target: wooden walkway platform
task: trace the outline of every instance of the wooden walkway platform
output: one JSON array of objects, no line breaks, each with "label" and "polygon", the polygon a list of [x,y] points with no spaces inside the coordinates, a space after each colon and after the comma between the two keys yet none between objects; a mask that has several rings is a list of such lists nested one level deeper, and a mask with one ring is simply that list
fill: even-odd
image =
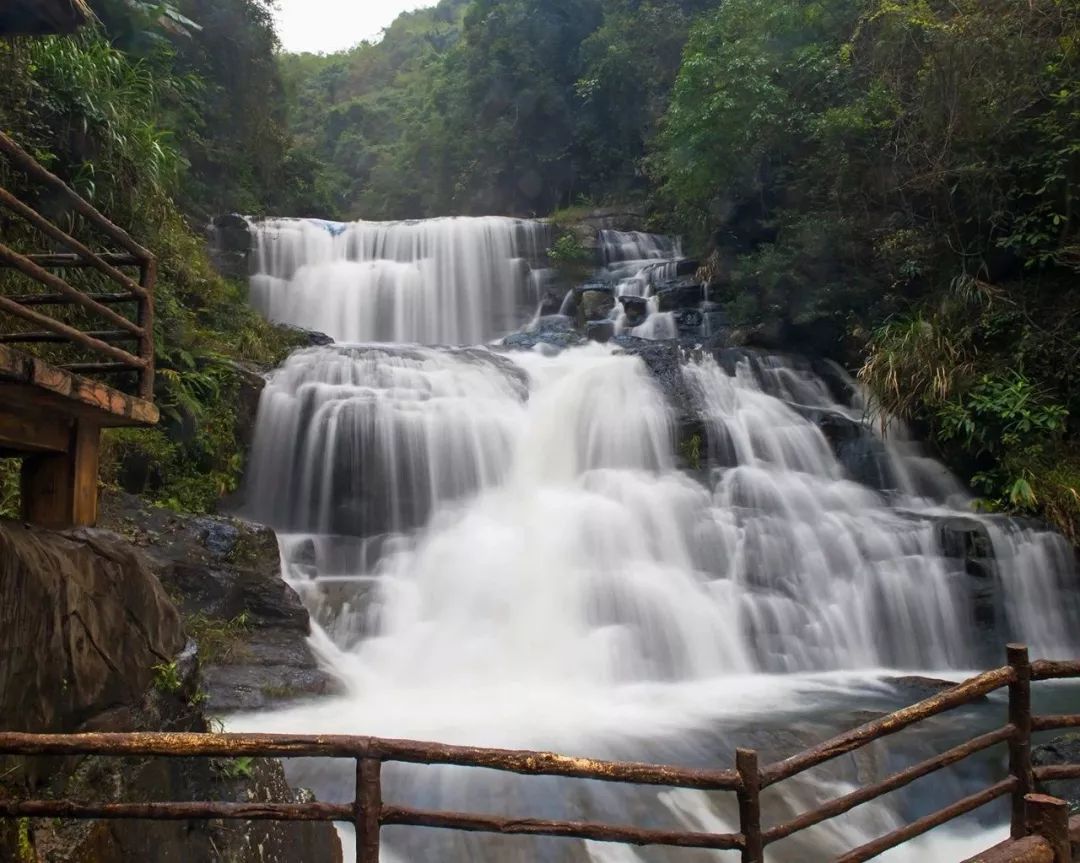
[{"label": "wooden walkway platform", "polygon": [[[19,219],[0,223],[19,227],[0,232],[0,268],[6,276],[0,287],[0,457],[21,457],[21,501],[24,520],[46,527],[84,526],[96,523],[100,432],[104,427],[153,426],[160,416],[153,402],[154,380],[153,294],[156,273],[156,258],[0,131],[0,154],[36,188],[54,211],[59,200],[66,223],[82,225],[81,237],[93,232],[121,251],[97,252],[52,221],[6,189],[0,188],[0,206]],[[51,247],[44,252],[22,254],[8,244],[34,236]],[[134,344],[131,350],[118,346],[126,341]],[[76,271],[80,280],[62,275]],[[99,320],[113,328],[99,329]]]}]

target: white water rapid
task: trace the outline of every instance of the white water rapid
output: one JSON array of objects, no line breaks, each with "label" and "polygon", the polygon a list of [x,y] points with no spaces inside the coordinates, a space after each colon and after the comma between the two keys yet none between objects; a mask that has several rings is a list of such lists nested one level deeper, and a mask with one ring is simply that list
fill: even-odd
[{"label": "white water rapid", "polygon": [[[299,351],[272,377],[261,402],[247,488],[250,513],[278,529],[288,572],[318,622],[315,649],[341,682],[341,695],[229,722],[242,729],[365,734],[690,765],[730,765],[735,746],[754,746],[772,761],[905,701],[888,677],[920,670],[952,678],[999,660],[1000,645],[1009,637],[1026,640],[1039,655],[1074,651],[1078,618],[1072,552],[1063,539],[1037,526],[972,513],[964,489],[897,431],[885,440],[866,422],[859,393],[842,372],[825,364],[735,350],[681,352],[673,345],[632,339],[555,351],[505,351],[479,343],[529,319],[527,258],[539,270],[541,228],[520,221],[461,219],[390,225],[275,222],[260,227],[253,290],[273,317],[361,342]],[[383,781],[388,801],[425,808],[724,831],[738,828],[733,795],[646,789],[453,769],[388,766]],[[671,849],[632,849],[571,840],[505,838],[387,827],[384,861],[623,863],[734,860],[736,855]],[[769,863],[827,860],[1001,776],[1003,759],[993,753],[769,848]],[[891,742],[862,761],[845,760],[765,795],[766,821],[776,823],[859,784],[971,736],[972,727],[1000,725],[1001,704],[994,702]],[[886,861],[961,860],[998,840],[1003,810],[990,810],[897,850]],[[292,765],[293,778],[329,800],[353,799],[349,766],[305,762]],[[674,245],[655,237],[656,255],[639,255],[646,241],[606,236],[602,246],[609,267],[637,254],[637,275],[678,255]],[[457,348],[375,343],[375,339],[478,344]]]}]

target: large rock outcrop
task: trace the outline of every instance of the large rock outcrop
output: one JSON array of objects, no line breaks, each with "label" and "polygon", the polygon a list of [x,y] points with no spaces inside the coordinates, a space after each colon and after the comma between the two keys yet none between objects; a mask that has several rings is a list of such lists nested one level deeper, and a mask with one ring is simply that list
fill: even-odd
[{"label": "large rock outcrop", "polygon": [[[45,531],[0,521],[0,730],[51,732],[207,731],[206,696],[195,644],[185,631],[185,620],[156,574],[163,566],[120,535],[101,530]],[[24,863],[225,863],[339,863],[342,849],[332,826],[321,824],[53,821],[0,821],[0,860]],[[103,758],[29,759],[0,757],[0,798],[59,798],[90,802],[190,800],[296,802],[307,794],[289,788],[279,761],[268,759],[243,760]]]}]

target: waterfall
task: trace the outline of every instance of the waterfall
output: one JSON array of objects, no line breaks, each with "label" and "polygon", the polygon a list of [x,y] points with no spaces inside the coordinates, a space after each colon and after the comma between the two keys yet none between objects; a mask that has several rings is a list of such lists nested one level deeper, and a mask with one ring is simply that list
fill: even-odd
[{"label": "waterfall", "polygon": [[[1072,551],[1061,537],[1033,524],[975,513],[964,489],[895,426],[886,438],[867,418],[859,390],[839,369],[790,357],[742,351],[696,352],[675,368],[680,384],[657,374],[631,341],[549,352],[377,344],[340,345],[299,351],[272,377],[262,398],[247,485],[250,513],[278,529],[289,574],[320,625],[315,647],[342,682],[342,695],[232,722],[245,729],[367,734],[684,764],[728,764],[735,741],[780,758],[830,733],[832,719],[875,704],[891,710],[885,668],[952,674],[993,663],[1005,638],[1025,639],[1037,654],[1074,650],[1078,616]],[[725,796],[395,765],[386,770],[386,791],[396,801],[427,808],[723,830],[735,824],[734,800]],[[253,290],[266,290],[265,272],[294,273],[281,290],[312,298],[301,271],[337,266],[345,253],[414,268],[397,241],[411,235],[416,259],[427,259],[431,237],[464,244],[457,255],[511,281],[462,281],[444,258],[428,288],[488,309],[521,290],[520,245],[532,229],[506,220],[443,220],[395,227],[347,226],[336,235],[316,223],[284,223],[288,242],[262,251]],[[732,859],[730,855],[387,829],[387,860],[510,861],[683,861]],[[938,793],[956,796],[998,768],[985,761],[937,777],[898,802],[873,804],[770,849],[770,863],[826,859],[896,825],[900,812]],[[863,780],[846,761],[837,775],[801,778],[768,798],[769,819],[779,820]],[[975,853],[993,842],[971,821],[964,829],[895,852],[894,862]],[[308,762],[291,769],[326,799],[352,799],[348,770]],[[606,237],[605,258],[663,261],[673,245],[650,257],[640,240]],[[908,751],[930,752],[956,730],[938,727]],[[492,326],[491,316],[454,323],[459,336]],[[336,321],[337,331],[360,333],[373,324],[355,317]],[[505,229],[507,240],[496,262],[489,241]],[[435,330],[451,320],[442,300]],[[331,290],[333,317],[345,314]]]},{"label": "waterfall", "polygon": [[548,244],[548,227],[542,223],[495,217],[474,219],[440,219],[417,222],[340,224],[315,220],[274,219],[254,223],[252,302],[270,319],[325,333],[340,342],[370,341],[462,345],[483,342],[518,325],[523,307],[531,314],[538,302],[536,273]]}]

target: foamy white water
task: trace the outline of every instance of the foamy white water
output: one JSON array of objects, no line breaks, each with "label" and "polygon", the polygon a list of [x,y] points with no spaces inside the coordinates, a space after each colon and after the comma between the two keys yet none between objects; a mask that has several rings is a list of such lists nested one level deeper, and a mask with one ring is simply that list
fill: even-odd
[{"label": "foamy white water", "polygon": [[[885,441],[864,424],[859,394],[842,374],[790,359],[741,353],[696,357],[683,371],[698,416],[697,471],[679,471],[679,417],[642,360],[606,346],[578,348],[551,355],[369,344],[313,349],[294,355],[269,383],[261,406],[248,486],[253,513],[278,528],[295,583],[321,625],[316,650],[342,682],[343,695],[232,722],[245,729],[367,734],[672,763],[727,765],[736,743],[786,755],[828,732],[831,716],[881,702],[883,668],[958,673],[993,661],[1006,637],[1025,639],[1041,654],[1066,651],[1076,630],[1075,573],[1065,540],[1037,527],[972,514],[955,479],[898,434]],[[730,831],[735,817],[734,796],[618,787],[545,778],[498,777],[481,771],[390,766],[385,780],[389,800],[430,808]],[[731,855],[387,829],[385,860],[512,861],[686,861],[731,859]],[[769,849],[772,863],[827,859],[898,826],[913,800],[878,802]],[[837,776],[808,776],[770,792],[766,805],[771,824],[841,793],[857,779],[848,763]],[[994,829],[969,821],[897,851],[888,860],[960,859],[994,844]],[[348,766],[296,764],[295,777],[327,799],[352,799]],[[971,776],[946,774],[930,792],[962,795]],[[606,255],[613,261],[640,253],[644,242],[634,237]],[[1001,766],[990,760],[978,767],[984,780]],[[436,277],[433,290],[457,290]]]}]

